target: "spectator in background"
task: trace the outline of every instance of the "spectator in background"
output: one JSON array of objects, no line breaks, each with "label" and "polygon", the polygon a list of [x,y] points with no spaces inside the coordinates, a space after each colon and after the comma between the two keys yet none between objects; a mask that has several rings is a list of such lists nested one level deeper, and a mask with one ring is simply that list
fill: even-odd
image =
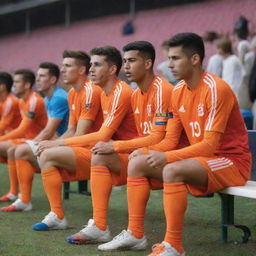
[{"label": "spectator in background", "polygon": [[222,79],[229,84],[236,95],[238,97],[239,88],[240,88],[242,82],[243,76],[243,69],[241,64],[238,58],[235,54],[233,54],[231,41],[226,37],[222,37],[217,41],[216,46],[219,55],[220,54],[223,58],[223,59]]},{"label": "spectator in background", "polygon": [[[222,77],[223,59],[223,58],[220,54],[216,53],[209,58],[208,63],[206,70],[207,71],[216,75],[220,77]],[[212,44],[216,42],[216,41],[219,37],[218,33],[217,33],[213,31],[209,31],[207,32],[206,32],[203,38],[204,41]]]},{"label": "spectator in background", "polygon": [[169,62],[167,59],[168,57],[168,52],[169,48],[168,44],[168,40],[165,40],[162,44],[161,46],[163,55],[166,60],[161,63],[157,66],[157,70],[161,76],[165,77],[168,81],[174,85],[176,85],[178,81],[175,79],[169,67],[168,68]]}]

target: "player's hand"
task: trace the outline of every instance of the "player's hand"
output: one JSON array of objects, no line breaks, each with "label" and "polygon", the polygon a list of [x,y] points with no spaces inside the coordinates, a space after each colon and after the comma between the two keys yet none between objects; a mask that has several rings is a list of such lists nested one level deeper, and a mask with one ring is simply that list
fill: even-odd
[{"label": "player's hand", "polygon": [[62,145],[62,140],[45,140],[40,142],[36,145],[38,145],[38,150],[37,148],[36,155],[38,156],[45,150],[49,148],[60,146]]},{"label": "player's hand", "polygon": [[162,167],[167,164],[165,154],[163,152],[153,151],[149,151],[149,154],[147,156],[147,162],[150,166],[154,168],[158,168]]},{"label": "player's hand", "polygon": [[128,158],[129,160],[129,161],[133,158],[143,154],[140,149],[136,149],[138,150],[135,150],[130,154]]},{"label": "player's hand", "polygon": [[102,142],[98,142],[91,150],[92,153],[95,154],[108,154],[116,152],[114,150],[114,148],[113,141],[104,142],[100,141]]}]

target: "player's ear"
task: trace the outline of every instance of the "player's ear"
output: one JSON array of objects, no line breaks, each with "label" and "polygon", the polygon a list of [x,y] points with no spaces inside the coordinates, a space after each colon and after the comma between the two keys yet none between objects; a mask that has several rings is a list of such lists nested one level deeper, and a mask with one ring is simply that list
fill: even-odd
[{"label": "player's ear", "polygon": [[82,74],[86,74],[86,67],[85,66],[81,66],[79,69],[79,74],[84,75]]},{"label": "player's ear", "polygon": [[151,59],[147,59],[146,61],[145,59],[145,67],[147,70],[151,69],[153,64]]},{"label": "player's ear", "polygon": [[56,84],[57,82],[57,77],[53,76],[51,76],[50,80],[51,84]]},{"label": "player's ear", "polygon": [[111,65],[110,68],[110,73],[111,75],[115,75],[117,70],[117,66],[115,65]]},{"label": "player's ear", "polygon": [[196,65],[200,64],[201,60],[200,62],[200,58],[199,54],[196,53],[191,56],[191,61],[192,65]]}]

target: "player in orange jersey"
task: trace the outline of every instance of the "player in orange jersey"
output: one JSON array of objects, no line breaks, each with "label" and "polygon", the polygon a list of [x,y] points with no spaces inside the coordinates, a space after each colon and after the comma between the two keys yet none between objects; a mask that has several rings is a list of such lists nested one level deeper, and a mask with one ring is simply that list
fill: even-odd
[{"label": "player in orange jersey", "polygon": [[[73,88],[69,91],[68,99],[68,103],[70,111],[69,125],[67,130],[59,139],[82,135],[91,131],[96,131],[101,124],[100,99],[101,89],[91,83],[87,77],[90,65],[90,58],[85,52],[79,51],[63,51],[63,64],[61,70],[64,82],[72,85]],[[62,98],[59,106],[52,106],[48,109],[50,117],[58,117],[56,118],[50,118],[45,130],[35,138],[36,142],[30,141],[26,142],[31,146],[31,150],[27,145],[23,145],[18,148],[15,153],[16,164],[17,168],[21,195],[12,205],[1,209],[2,211],[31,210],[31,194],[32,180],[35,172],[39,172],[37,161],[35,155],[37,147],[35,144],[43,139],[49,139],[54,134],[54,130],[58,122],[61,120],[59,115],[63,113],[61,109],[64,105]],[[51,76],[47,79],[43,76],[48,72],[47,68],[39,68],[38,73],[38,86],[41,88],[46,87],[47,89],[52,80],[55,84],[57,81],[55,76],[54,80]],[[51,153],[54,158],[61,162],[68,162],[70,158],[63,158],[61,149],[58,149]],[[57,140],[51,140],[43,142],[47,143],[58,144]],[[51,85],[52,90],[56,85]],[[55,108],[55,114],[51,108]],[[71,164],[75,162],[75,160],[71,160]]]},{"label": "player in orange jersey", "polygon": [[34,172],[34,168],[31,168],[31,164],[36,167],[38,167],[36,158],[34,154],[36,147],[36,143],[45,139],[55,139],[66,131],[68,124],[69,112],[67,96],[68,96],[67,92],[61,88],[56,86],[60,73],[59,67],[55,64],[50,62],[41,62],[37,71],[36,82],[37,90],[45,96],[45,103],[48,117],[48,121],[44,129],[32,140],[28,140],[23,144],[16,147],[15,156],[16,167],[20,190],[20,196],[15,202],[8,206],[1,208],[1,211],[22,211],[20,210],[28,211],[32,209],[32,206],[29,199],[30,193],[26,198],[26,192],[31,191]]},{"label": "player in orange jersey", "polygon": [[[127,84],[117,78],[118,74],[122,65],[122,60],[120,52],[116,48],[109,46],[92,49],[90,53],[91,59],[90,77],[92,82],[100,86],[103,90],[101,97],[101,105],[104,118],[104,122],[99,131],[81,136],[58,140],[59,147],[48,148],[50,145],[43,142],[39,143],[40,164],[42,171],[42,176],[45,190],[50,203],[51,211],[42,222],[35,224],[32,228],[36,230],[63,229],[67,227],[67,223],[63,212],[61,196],[61,189],[62,181],[69,181],[90,178],[90,167],[91,159],[90,146],[101,140],[107,141],[112,138],[115,139],[129,139],[137,136],[135,124],[130,101],[132,90]],[[54,152],[61,152],[59,157],[66,160],[61,162],[53,157]]]},{"label": "player in orange jersey", "polygon": [[[150,190],[163,187],[164,207],[167,227],[165,237],[162,243],[154,245],[151,256],[180,256],[185,254],[182,244],[182,231],[185,213],[187,206],[187,192],[197,195],[201,195],[215,192],[229,186],[244,185],[248,178],[251,167],[251,155],[249,151],[247,133],[239,108],[236,97],[228,85],[221,79],[216,76],[206,72],[202,68],[202,63],[204,56],[204,45],[201,37],[193,33],[179,33],[169,40],[169,66],[176,79],[182,81],[177,84],[173,91],[171,100],[172,108],[171,118],[168,124],[166,136],[159,144],[149,147],[137,153],[138,154],[129,161],[127,189],[129,217],[128,230],[124,230],[110,242],[99,246],[98,249],[106,251],[120,249],[129,249],[133,250],[140,249],[145,239],[143,226],[145,210],[149,196]],[[184,129],[191,145],[180,149],[175,149],[179,139],[182,129]]]},{"label": "player in orange jersey", "polygon": [[93,219],[89,220],[88,225],[79,232],[67,238],[68,243],[76,244],[102,242],[110,231],[107,228],[107,217],[108,203],[113,185],[122,185],[126,184],[127,176],[128,156],[133,150],[144,146],[156,144],[162,140],[165,134],[168,109],[170,102],[172,87],[166,80],[154,75],[153,70],[153,66],[155,58],[155,49],[151,43],[144,41],[135,41],[123,47],[124,53],[123,57],[124,65],[124,70],[129,81],[136,82],[139,88],[133,93],[131,102],[139,137],[131,140],[127,140],[104,142],[100,142],[95,145],[92,150],[91,183],[91,187],[93,207]]},{"label": "player in orange jersey", "polygon": [[17,145],[21,144],[25,142],[25,140],[34,138],[45,126],[47,122],[47,115],[43,98],[38,94],[36,92],[32,91],[32,87],[35,81],[35,76],[33,72],[26,69],[16,70],[14,77],[14,87],[15,93],[19,98],[19,108],[22,116],[22,120],[20,124],[17,128],[6,134],[0,137],[0,157],[8,157],[8,163],[10,183],[10,190],[7,194],[0,198],[0,201],[10,201],[15,200],[18,192],[18,182],[17,178],[15,161],[14,155]]},{"label": "player in orange jersey", "polygon": [[12,77],[9,73],[5,72],[0,72],[0,101],[2,105],[1,110],[0,117],[1,115],[0,126],[0,136],[1,136],[14,129],[17,128],[21,120],[21,118],[19,108],[18,100],[11,92],[13,81]]}]

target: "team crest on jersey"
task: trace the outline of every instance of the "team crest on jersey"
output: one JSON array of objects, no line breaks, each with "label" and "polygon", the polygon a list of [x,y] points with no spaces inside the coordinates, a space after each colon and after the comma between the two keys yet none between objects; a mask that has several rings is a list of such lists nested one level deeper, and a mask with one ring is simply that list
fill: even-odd
[{"label": "team crest on jersey", "polygon": [[198,107],[198,116],[204,116],[204,104],[199,104]]},{"label": "team crest on jersey", "polygon": [[108,115],[108,111],[107,110],[103,110],[103,114],[106,115]]},{"label": "team crest on jersey", "polygon": [[90,103],[86,103],[88,104],[85,104],[86,109],[87,109],[91,108],[91,104]]},{"label": "team crest on jersey", "polygon": [[151,104],[148,104],[147,107],[147,115],[150,116],[151,116],[152,112],[152,109]]}]

